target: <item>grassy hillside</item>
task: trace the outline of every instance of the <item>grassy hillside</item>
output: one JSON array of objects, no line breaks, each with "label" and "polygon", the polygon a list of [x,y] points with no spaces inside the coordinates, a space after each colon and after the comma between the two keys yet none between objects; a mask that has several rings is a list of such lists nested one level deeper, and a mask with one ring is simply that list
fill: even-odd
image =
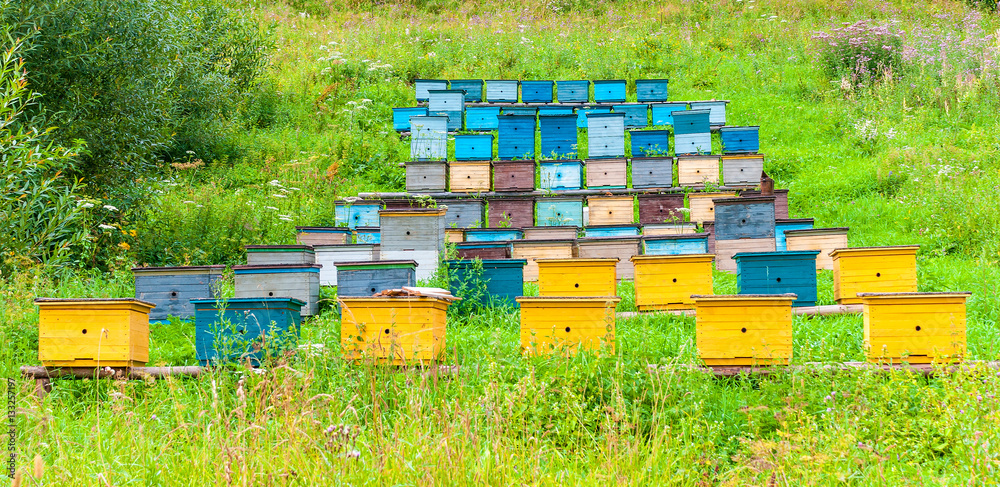
[{"label": "grassy hillside", "polygon": [[[291,243],[295,225],[333,224],[333,200],[362,191],[403,189],[403,169],[410,147],[391,130],[391,107],[413,105],[413,78],[601,79],[669,77],[672,99],[729,99],[728,123],[760,126],[767,171],[789,192],[792,217],[815,217],[817,226],[851,226],[851,246],[918,243],[921,291],[969,290],[969,357],[978,360],[1000,360],[1000,204],[995,196],[1000,185],[1000,17],[956,2],[770,1],[616,3],[572,1],[467,4],[435,1],[373,6],[297,0],[256,6],[263,22],[274,24],[278,49],[273,59],[271,95],[252,101],[259,124],[242,135],[243,157],[199,163],[198,153],[163,173],[155,206],[128,227],[112,272],[28,270],[0,283],[0,341],[14,345],[0,352],[0,363],[11,378],[19,365],[37,363],[37,314],[31,297],[132,296],[131,264],[239,263],[244,243]],[[448,355],[461,371],[450,377],[346,365],[339,360],[339,320],[330,310],[304,326],[304,341],[321,346],[260,372],[220,370],[200,379],[102,383],[61,381],[42,404],[33,399],[31,382],[18,381],[18,446],[25,472],[35,454],[46,464],[41,482],[26,478],[23,485],[162,485],[467,484],[679,484],[683,485],[926,484],[990,483],[999,467],[1000,374],[982,367],[934,379],[901,374],[791,372],[770,377],[715,379],[684,367],[696,362],[693,319],[658,316],[619,321],[617,358],[527,359],[518,354],[516,314],[501,310],[449,321]],[[858,360],[863,357],[860,316],[795,320],[795,363]],[[193,326],[172,322],[152,329],[152,363],[193,364]],[[820,304],[832,303],[832,277],[821,274]],[[733,277],[716,273],[716,293],[736,290]],[[632,309],[631,286],[624,284],[622,309]]]}]

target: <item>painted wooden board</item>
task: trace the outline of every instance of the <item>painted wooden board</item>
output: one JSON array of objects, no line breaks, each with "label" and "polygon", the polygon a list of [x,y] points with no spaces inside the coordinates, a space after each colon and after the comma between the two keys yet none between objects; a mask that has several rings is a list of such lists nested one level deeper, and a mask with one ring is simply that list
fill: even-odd
[{"label": "painted wooden board", "polygon": [[716,241],[725,240],[767,238],[776,238],[776,222],[774,216],[774,197],[758,197],[754,198],[740,197],[733,197],[713,199],[714,209],[715,235]]},{"label": "painted wooden board", "polygon": [[626,80],[593,80],[594,90],[594,101],[599,103],[626,102]]},{"label": "painted wooden board", "polygon": [[689,221],[701,223],[715,220],[715,205],[713,200],[723,198],[727,198],[735,196],[735,192],[710,192],[706,193],[690,193],[688,196]]},{"label": "painted wooden board", "polygon": [[819,251],[779,251],[777,252],[749,253],[738,253],[732,257],[737,265],[737,286],[739,294],[782,294],[791,293],[797,296],[792,306],[815,306],[817,297],[817,279],[815,259]]},{"label": "painted wooden board", "polygon": [[644,157],[663,157],[668,156],[670,151],[669,134],[669,130],[629,130],[630,140],[631,155],[633,158]]},{"label": "painted wooden board", "polygon": [[487,260],[508,259],[511,257],[511,243],[507,241],[497,241],[481,242],[464,242],[456,245],[456,254],[458,259],[463,260],[483,259]]},{"label": "painted wooden board", "polygon": [[482,101],[483,97],[483,90],[484,84],[483,80],[473,79],[467,80],[450,80],[450,88],[454,90],[462,90],[465,95],[465,101],[469,103],[478,103]]},{"label": "painted wooden board", "polygon": [[719,171],[720,157],[711,155],[686,155],[688,156],[677,156],[678,180],[678,184],[683,187],[691,187],[700,188],[710,184],[719,184]]},{"label": "painted wooden board", "polygon": [[516,228],[471,228],[465,231],[465,242],[491,242],[517,240],[523,238],[523,231]]},{"label": "painted wooden board", "polygon": [[302,313],[303,301],[292,298],[267,298],[255,297],[223,300],[205,299],[194,300],[192,304],[196,308],[195,323],[195,352],[200,365],[205,366],[232,363],[248,363],[258,367],[266,357],[277,357],[289,350],[294,350],[298,343]]},{"label": "painted wooden board", "polygon": [[630,103],[628,104],[620,104],[611,106],[614,113],[620,113],[625,115],[624,124],[625,128],[641,128],[646,127],[649,123],[649,105],[641,103]]},{"label": "painted wooden board", "polygon": [[667,194],[641,194],[637,196],[639,215],[639,223],[644,225],[655,224],[684,222],[685,218],[684,193],[669,193]]},{"label": "painted wooden board", "polygon": [[693,110],[676,111],[672,112],[674,132],[675,136],[686,135],[711,134],[710,116],[711,111],[707,110],[691,109]]},{"label": "painted wooden board", "polygon": [[109,366],[122,367],[145,364],[148,360],[149,340],[149,312],[156,304],[132,298],[102,298],[80,299],[38,298],[33,301],[39,309],[38,328],[38,357],[44,366],[87,367]]},{"label": "painted wooden board", "polygon": [[732,272],[736,272],[737,268],[736,261],[731,257],[742,252],[775,252],[775,244],[773,238],[765,238],[763,239],[714,240],[714,253],[716,256],[716,268],[721,271]]},{"label": "painted wooden board", "polygon": [[713,269],[714,255],[702,253],[685,255],[649,255],[635,256],[631,259],[635,269],[634,287],[636,307],[641,311],[689,309],[694,309],[694,302],[691,295],[713,295]]},{"label": "painted wooden board", "polygon": [[446,160],[448,149],[448,129],[449,117],[445,116],[411,116],[410,120],[411,128],[411,159],[417,161]]},{"label": "painted wooden board", "polygon": [[283,264],[279,265],[258,265],[232,266],[235,274],[234,292],[236,298],[257,298],[261,297],[272,298],[278,297],[287,298],[295,298],[305,303],[301,309],[302,316],[312,316],[318,314],[319,310],[318,304],[320,283],[320,270],[322,266],[318,264]]},{"label": "painted wooden board", "polygon": [[338,263],[347,262],[358,262],[378,260],[378,244],[360,244],[322,245],[314,248],[316,255],[316,263],[322,265],[319,274],[319,281],[321,286],[338,286]]},{"label": "painted wooden board", "polygon": [[537,116],[538,111],[538,107],[534,106],[504,106],[501,110],[501,116],[506,115],[513,115],[528,116],[533,117]]},{"label": "painted wooden board", "polygon": [[411,131],[411,127],[410,118],[414,116],[425,116],[429,115],[428,111],[426,107],[401,107],[399,108],[393,108],[393,128],[398,132],[406,132]]},{"label": "painted wooden board", "polygon": [[417,286],[416,275],[416,268],[418,264],[414,261],[357,261],[353,262],[341,262],[337,267],[337,297],[348,297],[371,296],[384,290],[399,289],[405,286]]},{"label": "painted wooden board", "polygon": [[446,191],[448,178],[447,173],[448,167],[446,162],[408,162],[405,164],[406,176],[406,190],[411,193],[420,192],[441,192]]},{"label": "painted wooden board", "polygon": [[567,115],[545,115],[539,117],[540,147],[540,156],[544,158],[557,159],[577,158],[578,133],[576,122],[576,115],[569,114]]},{"label": "painted wooden board", "polygon": [[581,350],[614,354],[616,341],[615,330],[615,307],[621,298],[613,296],[592,298],[552,297],[520,297],[516,299],[521,308],[520,319],[522,353],[529,355],[546,355],[551,354],[572,355]]},{"label": "painted wooden board", "polygon": [[684,111],[688,109],[688,106],[686,102],[674,102],[672,103],[653,103],[650,105],[650,109],[652,121],[652,125],[657,126],[670,126],[674,125],[673,113],[679,111]]},{"label": "painted wooden board", "polygon": [[474,301],[481,307],[496,306],[510,306],[517,307],[516,298],[524,294],[523,281],[523,271],[526,261],[522,259],[486,259],[476,262],[469,260],[457,260],[445,261],[449,271],[449,288],[453,295],[467,301]]},{"label": "painted wooden board", "polygon": [[488,210],[488,223],[490,228],[521,228],[534,226],[535,222],[534,215],[534,197],[506,197],[504,198],[487,198]]},{"label": "painted wooden board", "polygon": [[637,102],[664,102],[668,100],[668,85],[669,81],[666,79],[639,79],[635,80],[636,86]]},{"label": "painted wooden board", "polygon": [[498,118],[500,114],[501,107],[486,106],[488,107],[467,107],[465,115],[465,125],[467,130],[478,131],[486,131],[497,130],[499,126]]},{"label": "painted wooden board", "polygon": [[833,270],[833,261],[830,253],[835,249],[848,247],[848,228],[844,227],[836,228],[820,228],[801,230],[788,230],[784,232],[787,250],[820,250],[816,262],[818,270]]},{"label": "painted wooden board", "polygon": [[620,224],[616,225],[592,225],[584,227],[584,237],[623,237],[638,236],[640,233],[640,226],[632,224]]},{"label": "painted wooden board", "polygon": [[595,237],[581,238],[577,240],[577,253],[580,258],[617,258],[616,271],[616,278],[620,280],[624,279],[628,280],[634,278],[634,268],[630,259],[634,256],[641,254],[640,246],[641,240],[637,235],[632,237]]},{"label": "painted wooden board", "polygon": [[864,344],[866,355],[870,362],[948,363],[962,361],[966,354],[966,302],[971,292],[915,293],[859,293],[863,308]]},{"label": "painted wooden board", "polygon": [[673,158],[669,157],[633,157],[631,162],[632,182],[633,188],[669,188],[673,187]]},{"label": "painted wooden board", "polygon": [[[444,231],[446,227],[445,218],[447,210],[442,208],[383,210],[379,213],[383,223],[381,234],[381,252],[413,250],[418,251],[428,251],[432,253],[440,253],[444,251]],[[395,259],[388,260],[411,260],[405,258]],[[424,263],[418,260],[421,265]]]},{"label": "painted wooden board", "polygon": [[722,155],[721,160],[723,179],[723,184],[727,186],[740,187],[753,187],[759,185],[764,163],[764,156],[759,154],[751,155]]},{"label": "painted wooden board", "polygon": [[465,238],[465,229],[457,228],[445,228],[445,240],[446,244],[457,243],[464,242]]},{"label": "painted wooden board", "polygon": [[296,240],[299,245],[333,245],[350,243],[352,232],[350,228],[344,227],[318,227],[296,226]]},{"label": "painted wooden board", "polygon": [[710,366],[731,365],[787,365],[792,358],[792,303],[795,295],[722,295],[716,296],[694,295],[696,318],[696,344],[700,359]]},{"label": "painted wooden board", "polygon": [[381,241],[380,227],[357,227],[355,230],[355,242],[358,244],[379,244]]},{"label": "painted wooden board", "polygon": [[916,254],[918,245],[904,246],[867,247],[835,249],[831,254],[834,266],[834,296],[838,304],[857,304],[862,301],[856,295],[863,292],[881,293],[917,292]]},{"label": "painted wooden board", "polygon": [[516,80],[486,80],[486,100],[489,102],[518,102],[518,90],[519,82]]},{"label": "painted wooden board", "polygon": [[588,119],[588,158],[623,158],[625,154],[624,136],[625,122],[625,114],[617,113],[592,113],[587,115]]},{"label": "painted wooden board", "polygon": [[461,130],[463,127],[463,119],[465,102],[463,90],[429,90],[428,113],[433,116],[444,116],[448,117],[447,129],[452,132]]},{"label": "painted wooden board", "polygon": [[716,101],[694,101],[690,102],[691,110],[708,110],[710,113],[709,120],[711,125],[716,126],[722,126],[726,124],[726,109],[728,102],[726,101]]},{"label": "painted wooden board", "polygon": [[444,90],[448,89],[448,80],[432,79],[414,79],[414,85],[416,101],[420,102],[423,101],[428,101],[430,97],[428,92],[431,90]]},{"label": "painted wooden board", "polygon": [[726,126],[719,129],[723,155],[724,154],[755,153],[759,152],[759,126]]},{"label": "painted wooden board", "polygon": [[247,257],[247,264],[252,265],[283,264],[311,264],[315,263],[315,254],[312,246],[304,245],[246,245],[245,249]]},{"label": "painted wooden board", "polygon": [[625,196],[593,196],[587,197],[587,202],[589,209],[589,225],[606,225],[629,224],[634,223],[633,197],[629,195]]},{"label": "painted wooden board", "polygon": [[492,166],[488,160],[483,161],[457,161],[449,164],[449,169],[450,191],[456,193],[471,193],[488,192],[490,189],[492,178],[491,170]]},{"label": "painted wooden board", "polygon": [[534,159],[535,153],[535,141],[536,125],[534,116],[522,115],[501,115],[499,119],[498,138],[498,158],[503,160],[520,159]]},{"label": "painted wooden board", "polygon": [[536,224],[540,226],[571,226],[578,227],[583,226],[583,197],[549,197],[536,199]]},{"label": "painted wooden board", "polygon": [[521,100],[525,103],[549,103],[553,102],[553,95],[554,81],[539,80],[539,81],[532,80],[530,81],[521,81]]},{"label": "painted wooden board", "polygon": [[525,240],[575,240],[579,235],[579,228],[575,226],[537,226],[533,227],[526,227],[522,228]]},{"label": "painted wooden board", "polygon": [[537,259],[552,258],[566,259],[575,257],[575,240],[530,240],[512,241],[512,248],[511,257],[515,259],[522,259],[526,261],[523,274],[525,282],[537,282],[539,274]]},{"label": "painted wooden board", "polygon": [[381,201],[362,200],[358,201],[335,201],[335,218],[338,226],[343,226],[345,223],[347,227],[352,229],[361,226],[380,226],[379,216],[379,212],[381,208]]},{"label": "painted wooden board", "polygon": [[704,254],[708,253],[708,236],[704,233],[689,233],[691,234],[669,235],[647,235],[642,237],[644,255],[681,255]]},{"label": "painted wooden board", "polygon": [[380,260],[389,261],[404,261],[411,260],[417,262],[416,277],[418,282],[433,278],[438,271],[442,257],[442,252],[406,249],[407,250],[380,250]]},{"label": "painted wooden board", "polygon": [[675,235],[692,234],[697,232],[696,224],[688,222],[678,222],[674,223],[646,223],[642,224],[642,234],[646,236]]},{"label": "painted wooden board", "polygon": [[[539,117],[557,115],[575,115],[575,108],[570,106],[538,106],[538,113]],[[575,125],[575,118],[574,123]]]},{"label": "painted wooden board", "polygon": [[798,219],[777,219],[775,225],[776,249],[779,251],[788,250],[787,248],[785,232],[788,231],[812,229],[814,225],[814,218],[800,218]]},{"label": "painted wooden board", "polygon": [[505,191],[531,191],[535,189],[535,165],[534,161],[495,161],[493,164],[493,183],[494,191],[500,192]]},{"label": "painted wooden board", "polygon": [[156,305],[148,313],[149,322],[165,322],[171,316],[181,319],[194,319],[194,308],[190,303],[191,299],[218,297],[218,281],[225,267],[221,265],[211,266],[151,267],[138,267],[132,269],[135,280],[135,298]]},{"label": "painted wooden board", "polygon": [[342,309],[341,342],[342,350],[346,359],[362,362],[366,361],[391,365],[428,364],[439,362],[444,356],[447,323],[446,314],[450,301],[440,298],[422,296],[418,297],[388,297],[344,298],[338,299]]},{"label": "painted wooden board", "polygon": [[557,160],[555,161],[541,161],[539,164],[539,189],[546,190],[564,190],[581,189],[583,177],[582,172],[583,162],[579,160]]},{"label": "painted wooden board", "polygon": [[613,159],[590,159],[586,161],[586,180],[588,188],[625,188],[627,184],[627,161],[623,158],[615,158]]},{"label": "painted wooden board", "polygon": [[539,296],[556,297],[617,296],[616,266],[618,262],[618,258],[571,258],[569,259],[537,259]]},{"label": "painted wooden board", "polygon": [[556,82],[557,98],[559,103],[585,103],[589,101],[590,97],[590,80],[566,80]]},{"label": "painted wooden board", "polygon": [[681,134],[675,135],[674,151],[676,155],[691,155],[712,154],[712,148],[711,137],[710,133],[702,133],[698,134]]},{"label": "painted wooden board", "polygon": [[459,161],[490,161],[493,157],[493,138],[492,134],[467,134],[463,135],[457,135],[454,137],[455,143],[455,158]]},{"label": "painted wooden board", "polygon": [[611,114],[611,107],[588,107],[586,108],[580,108],[576,111],[577,115],[577,125],[578,129],[588,129],[588,116],[594,114]]},{"label": "painted wooden board", "polygon": [[448,209],[445,219],[446,228],[477,228],[483,226],[485,219],[485,204],[482,199],[474,198],[469,198],[465,199],[451,200],[441,207]]}]

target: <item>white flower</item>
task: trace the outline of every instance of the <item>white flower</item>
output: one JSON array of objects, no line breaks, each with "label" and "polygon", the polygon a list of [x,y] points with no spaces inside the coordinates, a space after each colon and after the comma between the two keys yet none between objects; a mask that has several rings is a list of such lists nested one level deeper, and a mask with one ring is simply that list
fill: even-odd
[{"label": "white flower", "polygon": [[281,194],[273,194],[272,197],[282,198],[286,198],[288,196]]},{"label": "white flower", "polygon": [[109,225],[103,224],[99,224],[98,227],[104,230],[115,230],[116,227]]},{"label": "white flower", "polygon": [[273,180],[268,183],[270,186],[280,187],[282,186],[279,181],[280,180]]},{"label": "white flower", "polygon": [[78,205],[83,208],[91,208],[95,206],[91,203],[87,202],[81,202],[83,203],[78,202]]},{"label": "white flower", "polygon": [[186,154],[190,155],[194,155],[195,153],[194,151],[188,150],[186,152],[185,150]]},{"label": "white flower", "polygon": [[103,208],[110,211],[119,211],[118,208],[115,207],[111,205],[104,205]]},{"label": "white flower", "polygon": [[279,209],[275,207],[269,206],[265,206],[266,209],[270,209],[276,211],[280,210]]},{"label": "white flower", "polygon": [[360,101],[363,103],[370,103],[373,101],[370,99],[364,98]]},{"label": "white flower", "polygon": [[188,204],[195,204],[195,202],[194,201],[186,200],[181,203]]},{"label": "white flower", "polygon": [[283,221],[289,221],[287,222],[293,221],[289,218],[283,217],[278,218]]}]

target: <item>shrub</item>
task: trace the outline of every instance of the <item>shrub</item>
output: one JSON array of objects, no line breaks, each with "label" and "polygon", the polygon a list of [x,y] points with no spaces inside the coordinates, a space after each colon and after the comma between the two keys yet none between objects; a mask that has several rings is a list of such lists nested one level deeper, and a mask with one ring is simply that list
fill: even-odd
[{"label": "shrub", "polygon": [[828,76],[834,79],[846,80],[856,87],[870,85],[878,81],[891,80],[903,73],[903,60],[902,56],[903,32],[898,30],[890,23],[876,23],[870,20],[864,20],[832,29],[828,32],[816,32],[812,38],[817,41],[821,65]]}]

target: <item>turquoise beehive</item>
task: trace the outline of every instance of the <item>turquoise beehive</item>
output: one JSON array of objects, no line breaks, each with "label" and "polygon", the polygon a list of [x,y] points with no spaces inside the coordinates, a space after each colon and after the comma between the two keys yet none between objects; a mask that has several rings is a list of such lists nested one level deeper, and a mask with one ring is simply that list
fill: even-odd
[{"label": "turquoise beehive", "polygon": [[787,250],[786,237],[784,232],[789,231],[813,229],[814,225],[814,218],[802,218],[800,219],[777,219],[775,222],[775,236],[776,250],[780,251]]},{"label": "turquoise beehive", "polygon": [[453,260],[445,261],[449,271],[449,286],[452,294],[464,300],[471,300],[482,306],[508,305],[518,307],[515,298],[524,294],[523,279],[523,269],[527,261],[522,259],[493,259],[477,260]]},{"label": "turquoise beehive", "polygon": [[704,254],[709,253],[708,234],[704,233],[698,234],[661,235],[653,236],[646,236],[642,238],[645,255],[673,255],[696,254]]},{"label": "turquoise beehive", "polygon": [[816,258],[820,250],[804,251],[756,252],[735,254],[732,258],[737,263],[737,285],[739,294],[774,294],[793,293],[798,295],[792,306],[815,306],[817,297]]},{"label": "turquoise beehive", "polygon": [[285,350],[296,348],[301,320],[300,310],[306,303],[295,298],[281,297],[262,298],[198,299],[190,300],[194,307],[196,334],[195,338],[196,356],[201,366],[217,364],[248,361],[255,366],[266,356],[276,356]]},{"label": "turquoise beehive", "polygon": [[548,197],[536,199],[536,222],[538,226],[574,226],[579,227],[583,226],[583,197]]}]

